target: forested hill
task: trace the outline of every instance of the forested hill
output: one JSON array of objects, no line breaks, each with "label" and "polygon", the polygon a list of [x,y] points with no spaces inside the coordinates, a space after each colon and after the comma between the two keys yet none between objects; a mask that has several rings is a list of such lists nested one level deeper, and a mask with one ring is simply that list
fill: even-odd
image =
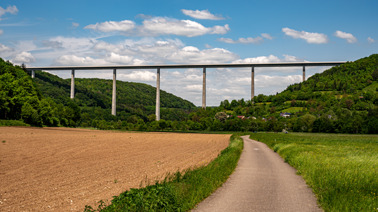
[{"label": "forested hill", "polygon": [[[310,77],[304,82],[291,85],[284,91],[275,95],[268,96],[260,94],[253,99],[254,105],[251,101],[237,100],[230,102],[226,100],[222,102],[218,110],[226,112],[235,116],[253,117],[256,121],[248,121],[255,124],[252,130],[281,131],[282,129],[290,131],[315,132],[358,133],[378,133],[378,53],[371,56],[328,69],[322,73],[316,74]],[[251,129],[246,120],[245,125],[244,128]]]},{"label": "forested hill", "polygon": [[[75,79],[75,98],[70,100],[70,79],[62,79],[55,75],[50,74],[46,72],[36,72],[34,80],[30,77],[30,73],[17,66],[0,58],[0,120],[18,120],[36,126],[82,126],[86,127],[93,126],[97,126],[99,122],[118,122],[136,124],[155,120],[156,88],[145,84],[128,82],[117,81],[117,116],[111,115],[112,90],[112,80],[94,79]],[[160,94],[161,106],[161,119],[176,121],[186,120],[190,112],[196,108],[193,103],[161,90]],[[4,123],[13,123],[10,121]]]},{"label": "forested hill", "polygon": [[[81,106],[99,106],[105,109],[111,109],[112,87],[113,80],[97,79],[85,79],[75,78],[75,98]],[[138,108],[141,106],[155,106],[156,98],[156,88],[146,84],[141,83],[117,81],[117,107],[122,110],[128,108]],[[71,83],[70,79],[62,79],[57,76],[44,72],[39,72],[36,74],[35,81],[40,91],[46,96],[57,99],[65,98],[70,96],[70,85]],[[161,107],[170,108],[190,109],[195,108],[194,104],[188,101],[174,95],[161,90],[160,96],[161,102]]]},{"label": "forested hill", "polygon": [[309,78],[304,82],[292,85],[280,94],[281,96],[290,95],[290,99],[308,100],[312,96],[327,92],[337,92],[340,94],[353,94],[360,93],[361,95],[367,92],[375,92],[377,87],[378,69],[378,54],[374,54],[365,58],[364,58],[338,66],[330,68],[322,73],[315,74]]},{"label": "forested hill", "polygon": [[13,122],[11,121],[3,123],[10,124],[15,123],[16,126],[23,122],[36,126],[77,126],[80,122],[80,115],[81,117],[80,108],[74,102],[69,99],[65,101],[65,104],[57,103],[53,100],[49,98],[45,98],[36,87],[28,73],[18,66],[15,66],[9,62],[6,62],[0,58],[0,120],[21,120]]},{"label": "forested hill", "polygon": [[[111,110],[112,94],[112,80],[98,79],[81,79],[77,78],[75,81],[75,95],[74,102],[80,106],[84,115],[84,120],[87,115],[87,121],[95,119],[100,120],[114,120],[114,117],[110,114]],[[146,84],[130,82],[117,81],[117,119],[123,120],[127,120],[130,116],[134,116],[147,120],[149,115],[155,114],[156,94],[156,88]],[[34,81],[43,96],[52,98],[56,101],[64,104],[70,96],[70,79],[62,79],[55,75],[50,74],[46,72],[37,72]],[[190,110],[196,108],[194,104],[188,101],[174,95],[161,90],[160,94],[161,108],[165,113],[162,113],[162,118],[174,120],[181,117]]]}]

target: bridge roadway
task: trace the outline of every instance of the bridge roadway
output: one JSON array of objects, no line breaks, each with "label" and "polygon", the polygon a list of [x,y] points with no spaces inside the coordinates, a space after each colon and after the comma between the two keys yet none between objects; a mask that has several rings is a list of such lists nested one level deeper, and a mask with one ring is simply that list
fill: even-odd
[{"label": "bridge roadway", "polygon": [[116,66],[68,66],[46,67],[27,67],[26,70],[31,71],[32,78],[36,77],[35,76],[35,71],[54,71],[71,70],[71,92],[70,97],[74,99],[75,82],[74,84],[75,74],[75,70],[113,70],[113,80],[112,103],[112,115],[116,115],[116,70],[123,69],[157,69],[156,100],[156,121],[160,120],[160,69],[176,69],[199,68],[203,68],[203,78],[202,101],[202,108],[206,109],[206,68],[244,68],[248,67],[251,68],[251,101],[254,97],[254,86],[255,88],[254,71],[255,67],[303,67],[303,81],[305,81],[305,66],[338,66],[347,62],[287,62],[283,63],[246,63],[240,64],[236,63],[228,64],[185,64],[163,65],[138,65]]}]

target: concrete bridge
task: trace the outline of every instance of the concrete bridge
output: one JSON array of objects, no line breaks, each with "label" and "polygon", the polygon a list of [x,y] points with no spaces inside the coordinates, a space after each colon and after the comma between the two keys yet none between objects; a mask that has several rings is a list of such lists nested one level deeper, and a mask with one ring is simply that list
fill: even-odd
[{"label": "concrete bridge", "polygon": [[76,66],[54,67],[36,67],[26,68],[26,70],[31,71],[32,78],[36,77],[35,76],[35,71],[52,71],[71,70],[71,92],[70,97],[74,99],[75,81],[75,70],[113,70],[113,80],[112,103],[112,109],[111,114],[115,116],[116,114],[116,74],[117,70],[124,69],[157,69],[156,96],[156,121],[160,120],[160,69],[178,69],[199,68],[203,69],[203,78],[202,101],[202,108],[206,110],[206,69],[211,68],[251,68],[251,101],[254,97],[254,89],[255,85],[254,74],[255,67],[303,67],[303,81],[305,81],[305,67],[308,66],[312,67],[315,66],[334,66],[341,65],[347,62],[288,62],[286,63],[260,63],[238,64],[215,64],[173,65],[155,65],[123,66]]}]

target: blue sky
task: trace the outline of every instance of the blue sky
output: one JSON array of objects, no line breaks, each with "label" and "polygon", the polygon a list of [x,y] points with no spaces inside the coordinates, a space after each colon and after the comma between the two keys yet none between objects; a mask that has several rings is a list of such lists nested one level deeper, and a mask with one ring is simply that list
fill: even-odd
[{"label": "blue sky", "polygon": [[[106,1],[86,0],[45,1],[37,0],[1,0],[0,5],[0,57],[18,64],[24,63],[28,66],[53,66],[68,65],[73,66],[158,64],[243,63],[310,61],[352,61],[378,52],[378,0],[343,1],[269,1],[230,1],[220,0],[216,1],[178,0],[150,1],[143,0],[135,1],[110,0]],[[218,105],[224,99],[250,99],[250,69],[214,69],[207,72],[207,105]],[[197,105],[201,105],[202,70],[190,69],[188,70],[161,70],[162,89],[191,101]],[[281,91],[289,85],[301,81],[301,68],[266,68],[256,70],[256,93],[271,94]],[[118,72],[118,80],[141,82],[155,86],[156,75],[155,70],[129,70]],[[82,71],[75,76],[85,78],[94,77],[111,79],[112,71],[100,71],[93,73]],[[307,68],[307,77],[324,70],[326,68]],[[54,73],[64,78],[69,76],[69,72]]]}]

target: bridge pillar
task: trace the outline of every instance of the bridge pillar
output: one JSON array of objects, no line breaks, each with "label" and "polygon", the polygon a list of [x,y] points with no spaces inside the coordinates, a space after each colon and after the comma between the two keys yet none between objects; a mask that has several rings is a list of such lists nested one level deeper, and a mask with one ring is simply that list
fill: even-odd
[{"label": "bridge pillar", "polygon": [[204,67],[203,70],[203,84],[202,99],[202,108],[205,109],[206,109],[206,67]]},{"label": "bridge pillar", "polygon": [[305,66],[303,66],[303,83],[305,80]]},{"label": "bridge pillar", "polygon": [[116,116],[116,69],[113,69],[113,82],[112,97],[112,110],[111,114],[115,116]]},{"label": "bridge pillar", "polygon": [[160,119],[160,68],[157,68],[156,83],[156,111],[155,113],[156,117],[156,121],[159,121]]},{"label": "bridge pillar", "polygon": [[74,83],[75,77],[75,70],[71,70],[71,91],[70,98],[73,99],[74,97],[75,81]]},{"label": "bridge pillar", "polygon": [[31,72],[31,78],[35,78],[35,71],[33,69]]},{"label": "bridge pillar", "polygon": [[254,67],[253,65],[251,72],[251,100],[252,104],[254,103],[254,99],[255,87],[254,72]]}]

